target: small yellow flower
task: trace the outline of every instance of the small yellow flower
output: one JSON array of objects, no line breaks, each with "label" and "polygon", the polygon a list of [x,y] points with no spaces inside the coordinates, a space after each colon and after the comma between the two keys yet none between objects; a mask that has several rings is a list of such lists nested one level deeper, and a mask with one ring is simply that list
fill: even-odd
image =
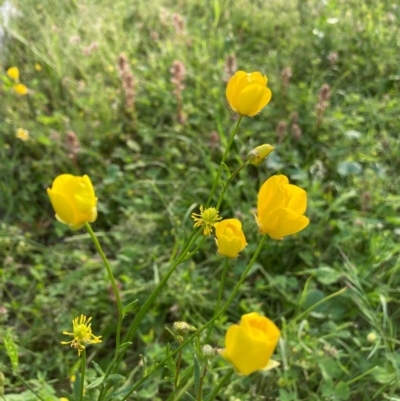
[{"label": "small yellow flower", "polygon": [[36,71],[40,72],[42,70],[42,66],[38,63],[36,63],[35,66]]},{"label": "small yellow flower", "polygon": [[281,239],[286,236],[294,234],[304,229],[309,223],[309,219],[304,214],[307,207],[307,195],[305,191],[297,186],[289,184],[288,178],[283,175],[275,175],[266,180],[259,190],[257,208],[256,221],[259,227],[260,233],[269,235],[274,239]]},{"label": "small yellow flower", "polygon": [[249,163],[256,166],[260,165],[265,158],[274,150],[274,147],[268,144],[266,144],[258,146],[250,151],[247,156],[248,158]]},{"label": "small yellow flower", "polygon": [[242,251],[247,244],[245,236],[242,230],[242,226],[241,222],[237,219],[226,219],[215,224],[216,240],[218,251],[221,256],[225,256],[231,258],[236,258],[238,254]]},{"label": "small yellow flower", "polygon": [[80,229],[86,223],[94,222],[97,217],[97,199],[90,179],[86,174],[82,177],[68,174],[61,174],[53,181],[52,188],[46,189],[53,207],[56,213],[55,217],[62,223],[68,225],[71,229],[76,230]]},{"label": "small yellow flower", "polygon": [[233,364],[238,373],[244,375],[248,375],[256,371],[268,369],[278,364],[270,361],[270,359],[277,345],[280,335],[280,331],[272,321],[265,317],[254,312],[242,316],[239,324],[235,324],[229,327],[226,333],[225,340],[225,349],[221,350],[220,354],[224,359]]},{"label": "small yellow flower", "polygon": [[28,92],[28,90],[26,86],[20,83],[16,84],[13,87],[16,93],[20,95],[26,95]]},{"label": "small yellow flower", "polygon": [[194,227],[204,226],[203,235],[210,235],[214,226],[218,221],[223,218],[219,217],[218,211],[215,207],[208,208],[204,210],[203,205],[200,205],[200,214],[192,213],[191,217],[195,222]]},{"label": "small yellow flower", "polygon": [[64,397],[62,397],[58,400],[61,401],[69,401],[68,398]]},{"label": "small yellow flower", "polygon": [[247,73],[243,71],[237,71],[229,81],[226,90],[226,96],[229,104],[232,110],[240,115],[252,117],[260,112],[269,102],[272,95],[271,91],[267,86],[268,79],[259,72]]},{"label": "small yellow flower", "polygon": [[18,128],[16,133],[16,137],[19,139],[23,141],[28,141],[29,139],[29,132],[26,130],[22,128]]},{"label": "small yellow flower", "polygon": [[19,79],[19,69],[16,67],[12,67],[7,70],[7,75],[12,79],[15,81],[18,81]]},{"label": "small yellow flower", "polygon": [[64,335],[68,335],[73,337],[73,340],[67,342],[62,340],[61,344],[65,345],[70,344],[70,346],[78,350],[78,355],[79,357],[83,349],[85,349],[85,345],[92,344],[100,343],[103,341],[99,339],[102,337],[93,335],[90,322],[92,318],[90,317],[88,318],[82,314],[72,321],[73,325],[73,332],[63,332]]}]

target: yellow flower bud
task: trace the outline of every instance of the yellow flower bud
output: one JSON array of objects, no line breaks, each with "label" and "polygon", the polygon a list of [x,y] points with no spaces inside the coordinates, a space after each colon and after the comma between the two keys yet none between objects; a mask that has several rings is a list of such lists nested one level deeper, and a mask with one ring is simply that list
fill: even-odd
[{"label": "yellow flower bud", "polygon": [[71,229],[76,230],[81,228],[86,223],[94,222],[97,217],[97,199],[90,179],[86,174],[82,177],[68,174],[61,174],[53,182],[52,188],[46,189],[53,207],[56,213],[56,217],[61,223],[69,225]]},{"label": "yellow flower bud", "polygon": [[245,236],[242,230],[242,226],[241,222],[237,219],[225,219],[220,222],[216,223],[215,227],[216,235],[216,242],[218,249],[219,255],[231,258],[236,258],[239,252],[243,250],[247,244]]},{"label": "yellow flower bud", "polygon": [[12,67],[7,70],[7,75],[12,79],[15,81],[18,81],[19,79],[19,69],[16,67]]},{"label": "yellow flower bud", "polygon": [[242,316],[239,324],[235,324],[229,327],[226,333],[225,340],[225,349],[220,351],[220,355],[226,360],[231,363],[240,374],[247,375],[259,370],[263,370],[268,367],[271,357],[277,345],[280,335],[280,331],[272,321],[265,317],[253,312]]},{"label": "yellow flower bud", "polygon": [[260,233],[269,235],[274,239],[281,239],[286,236],[294,234],[308,226],[310,220],[304,216],[307,205],[307,195],[305,191],[297,186],[289,184],[288,178],[283,175],[275,175],[266,180],[259,190],[257,206],[257,210],[256,221],[259,227]]},{"label": "yellow flower bud", "polygon": [[229,81],[226,90],[226,96],[229,104],[233,111],[243,116],[247,116],[252,117],[261,111],[269,102],[272,95],[271,90],[267,86],[268,79],[259,72],[247,73],[243,71],[237,71]]},{"label": "yellow flower bud", "polygon": [[265,158],[274,150],[274,147],[268,144],[266,144],[258,146],[250,151],[247,156],[248,158],[249,163],[256,166],[260,165]]},{"label": "yellow flower bud", "polygon": [[16,137],[21,140],[24,141],[28,141],[29,139],[29,132],[26,130],[22,128],[18,128],[17,130]]},{"label": "yellow flower bud", "polygon": [[14,85],[14,89],[17,94],[22,95],[26,95],[28,92],[28,90],[26,86],[20,83]]}]

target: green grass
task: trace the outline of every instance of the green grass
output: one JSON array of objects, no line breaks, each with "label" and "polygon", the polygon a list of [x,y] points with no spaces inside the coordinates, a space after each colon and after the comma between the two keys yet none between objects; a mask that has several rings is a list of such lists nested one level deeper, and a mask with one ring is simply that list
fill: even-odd
[{"label": "green grass", "polygon": [[[219,320],[210,344],[222,348],[226,324],[238,321],[242,314],[256,310],[272,318],[282,330],[282,339],[274,356],[282,365],[271,372],[233,378],[217,397],[221,400],[353,400],[398,400],[400,391],[399,316],[400,306],[399,244],[400,60],[400,9],[393,2],[372,0],[289,1],[213,0],[130,2],[119,0],[41,1],[26,0],[17,4],[19,15],[6,27],[7,37],[0,73],[15,65],[20,69],[21,81],[31,90],[28,98],[0,88],[0,295],[2,335],[10,328],[19,353],[18,374],[50,401],[70,390],[70,377],[77,370],[75,351],[60,345],[62,331],[70,330],[71,319],[81,313],[92,316],[94,333],[104,336],[102,345],[88,348],[88,354],[104,369],[111,360],[117,316],[106,272],[85,232],[73,232],[56,222],[45,190],[59,173],[89,174],[99,197],[99,217],[93,226],[112,264],[125,305],[138,297],[140,306],[169,267],[170,256],[179,239],[192,233],[190,213],[206,202],[234,118],[225,101],[224,62],[230,54],[236,55],[238,69],[266,73],[273,96],[271,103],[256,118],[244,120],[227,162],[231,172],[239,166],[253,147],[271,142],[276,149],[260,168],[249,167],[239,173],[220,208],[223,217],[240,216],[249,245],[229,269],[224,296],[226,300],[254,252],[260,238],[252,215],[259,187],[271,173],[281,172],[308,192],[310,225],[305,231],[281,241],[269,240],[227,314]],[[179,267],[142,323],[119,373],[140,379],[145,369],[164,357],[168,342],[174,350],[178,345],[165,329],[180,319],[198,327],[211,319],[223,264],[211,237],[199,253]],[[159,370],[132,399],[168,400],[172,386],[171,372],[167,368]],[[136,113],[127,110],[117,63],[119,54],[125,53],[136,81]],[[6,387],[7,400],[30,400],[26,385],[10,373],[10,362],[1,341],[0,359],[6,379]],[[184,126],[178,122],[170,69],[174,60],[180,60],[186,68],[183,95]],[[227,364],[216,356],[204,386],[207,395]],[[321,86],[329,83],[331,95],[320,125],[316,107]],[[67,131],[74,131],[81,145],[76,160],[70,158],[66,138]],[[175,31],[172,14],[178,13],[186,24],[182,33]],[[29,130],[30,140],[24,143],[14,136],[19,127]],[[293,112],[297,112],[301,138],[293,137]],[[185,349],[183,367],[193,366],[193,351]],[[305,313],[310,307],[346,287],[346,291]],[[287,87],[280,72],[290,66],[292,74]],[[288,125],[279,143],[276,128],[281,121]],[[331,53],[337,53],[337,63],[330,65]],[[96,376],[93,365],[89,363],[89,375]],[[211,137],[215,130],[220,138],[214,143]],[[191,399],[183,392],[181,400]]]}]

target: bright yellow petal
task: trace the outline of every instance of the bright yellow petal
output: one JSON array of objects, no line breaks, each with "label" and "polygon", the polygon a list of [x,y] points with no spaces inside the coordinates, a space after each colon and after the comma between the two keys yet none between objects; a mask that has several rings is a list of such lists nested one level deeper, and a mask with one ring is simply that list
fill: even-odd
[{"label": "bright yellow petal", "polygon": [[294,234],[298,232],[307,227],[309,223],[309,219],[302,215],[297,214],[293,210],[285,208],[275,209],[272,213],[264,215],[262,220],[260,220],[261,228],[264,234],[268,234],[274,239],[280,239],[286,236]]},{"label": "bright yellow petal", "polygon": [[89,178],[86,174],[83,178],[79,177],[79,181],[76,186],[74,194],[74,200],[77,208],[80,212],[85,213],[90,213],[92,209],[96,207],[96,200],[93,187]]},{"label": "bright yellow petal", "polygon": [[243,248],[242,243],[242,239],[240,238],[235,237],[230,239],[224,236],[223,236],[219,238],[218,238],[217,242],[218,250],[220,254],[220,255],[225,256],[231,258],[236,258],[239,253]]},{"label": "bright yellow petal", "polygon": [[28,92],[28,90],[26,86],[22,84],[19,83],[19,84],[14,85],[14,89],[17,94],[22,95],[26,95]]},{"label": "bright yellow petal", "polygon": [[241,316],[240,326],[244,328],[247,332],[251,333],[251,335],[262,338],[266,337],[269,343],[274,344],[275,349],[280,336],[280,331],[273,321],[272,321],[266,317],[255,312],[247,314]]},{"label": "bright yellow petal", "polygon": [[73,206],[70,202],[69,199],[62,194],[58,192],[54,192],[54,191],[48,187],[47,192],[50,198],[51,203],[56,213],[57,218],[62,222],[69,225],[73,225],[77,224],[75,212]]},{"label": "bright yellow petal", "polygon": [[249,80],[253,82],[253,81],[260,85],[264,87],[266,86],[268,81],[266,76],[264,76],[259,72],[253,72],[249,74]]},{"label": "bright yellow petal", "polygon": [[229,104],[234,110],[234,99],[236,92],[236,90],[238,83],[242,78],[246,76],[246,73],[243,71],[237,71],[230,79],[227,86],[226,91],[226,96]]},{"label": "bright yellow petal", "polygon": [[269,214],[271,211],[280,206],[284,206],[286,201],[286,192],[281,188],[289,183],[289,181],[287,177],[283,175],[274,175],[264,182],[259,191],[258,196],[257,208],[258,218],[260,225],[265,214]]},{"label": "bright yellow petal", "polygon": [[12,79],[15,81],[18,81],[19,79],[19,69],[16,67],[12,67],[7,70],[7,75]]},{"label": "bright yellow petal", "polygon": [[286,191],[288,195],[289,199],[289,200],[286,207],[290,209],[299,214],[304,214],[306,210],[307,206],[307,195],[306,191],[299,187],[294,185],[290,184],[286,186]]},{"label": "bright yellow petal", "polygon": [[244,88],[241,92],[236,95],[234,102],[238,113],[242,115],[252,117],[261,111],[260,106],[263,100],[265,92],[265,88],[259,85],[249,85]]},{"label": "bright yellow petal", "polygon": [[251,337],[244,329],[237,325],[233,325],[227,330],[226,337],[226,348],[222,355],[227,360],[232,363],[238,372],[244,375],[248,375],[256,371],[264,368],[267,364],[274,350],[274,347],[264,339],[259,339]]}]

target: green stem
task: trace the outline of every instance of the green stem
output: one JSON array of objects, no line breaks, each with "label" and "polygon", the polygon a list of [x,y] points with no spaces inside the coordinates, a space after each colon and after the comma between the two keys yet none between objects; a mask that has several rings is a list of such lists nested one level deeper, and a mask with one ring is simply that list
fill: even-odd
[{"label": "green stem", "polygon": [[249,161],[247,161],[242,165],[238,168],[238,169],[234,171],[228,180],[223,189],[219,197],[216,208],[218,210],[221,204],[226,191],[228,187],[237,174],[249,164]]},{"label": "green stem", "polygon": [[[152,304],[167,282],[170,277],[173,273],[179,264],[186,260],[187,251],[195,242],[202,231],[201,227],[195,233],[195,235],[191,235],[188,242],[184,247],[180,255],[172,265],[168,271],[155,289],[150,295],[145,302],[136,316],[123,340],[125,342],[129,342],[133,337],[142,319],[145,315]],[[105,382],[111,372],[115,370],[118,366],[123,357],[126,353],[127,347],[126,347],[120,351],[109,365],[106,371],[103,383]],[[104,388],[104,384],[99,395],[98,400],[102,400],[103,395],[105,387]]]},{"label": "green stem", "polygon": [[[222,297],[223,292],[225,283],[226,276],[229,265],[229,258],[226,258],[225,261],[221,277],[218,293],[217,303],[214,311],[213,318],[218,312],[218,311]],[[208,343],[214,324],[212,325],[211,325],[207,333],[205,343]]]},{"label": "green stem", "polygon": [[228,144],[223,155],[222,159],[217,172],[217,175],[213,183],[213,185],[208,199],[205,208],[209,207],[210,203],[218,185],[222,170],[223,165],[225,162],[227,158],[228,153],[233,142],[243,117],[240,117],[237,122],[234,129],[232,131],[229,139]]},{"label": "green stem", "polygon": [[85,223],[85,227],[87,230],[98,252],[99,253],[108,273],[109,278],[113,289],[114,295],[116,299],[118,311],[118,318],[116,338],[116,342],[115,357],[119,351],[120,343],[121,330],[123,315],[123,311],[120,297],[119,293],[113,273],[110,265],[98,240],[89,223]]},{"label": "green stem", "polygon": [[[252,258],[243,273],[240,279],[237,283],[228,299],[217,314],[208,322],[195,333],[190,336],[177,347],[169,356],[165,358],[156,365],[152,372],[153,373],[159,368],[163,366],[169,359],[173,357],[190,342],[203,331],[209,328],[225,311],[229,306],[233,300],[247,276],[250,270],[257,258],[262,249],[267,237],[264,234]],[[151,373],[149,376],[146,376],[139,380],[129,392],[125,396],[122,400],[123,401],[125,400],[145,382],[151,377]]]},{"label": "green stem", "polygon": [[197,399],[197,401],[202,401],[203,397],[202,398],[203,390],[203,385],[205,376],[207,372],[207,367],[205,364],[203,371],[203,373],[200,379],[198,390]]},{"label": "green stem", "polygon": [[365,372],[345,383],[348,385],[349,385],[359,380],[365,376],[373,372],[377,367],[378,366],[375,366]]},{"label": "green stem", "polygon": [[79,401],[82,401],[83,399],[84,387],[84,383],[86,368],[86,351],[85,347],[82,351],[81,369],[80,386],[80,390]]},{"label": "green stem", "polygon": [[182,357],[182,349],[181,349],[178,354],[178,357],[176,365],[175,380],[175,389],[173,390],[176,390],[178,386],[178,382],[180,370]]},{"label": "green stem", "polygon": [[234,371],[235,370],[231,369],[229,371],[213,389],[211,393],[207,396],[207,401],[213,401],[215,398],[219,393],[221,389],[227,383],[231,377]]},{"label": "green stem", "polygon": [[39,400],[44,401],[45,401],[35,389],[24,379],[18,374],[14,372],[12,372],[13,376],[14,376],[26,386]]},{"label": "green stem", "polygon": [[312,305],[312,306],[302,313],[291,320],[290,324],[294,324],[305,317],[313,310],[327,301],[335,297],[340,295],[346,291],[348,287],[346,287],[326,297]]}]

